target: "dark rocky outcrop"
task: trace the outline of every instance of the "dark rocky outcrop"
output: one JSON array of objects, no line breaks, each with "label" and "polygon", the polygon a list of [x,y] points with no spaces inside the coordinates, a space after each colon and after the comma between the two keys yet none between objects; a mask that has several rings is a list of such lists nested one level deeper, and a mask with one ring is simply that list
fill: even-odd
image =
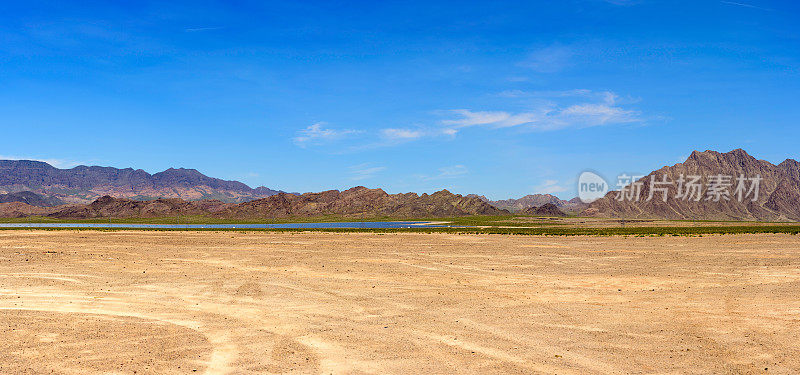
[{"label": "dark rocky outcrop", "polygon": [[521,214],[526,215],[546,217],[564,217],[568,215],[560,210],[559,207],[552,203],[547,203],[539,207],[529,207],[525,209],[520,212]]}]

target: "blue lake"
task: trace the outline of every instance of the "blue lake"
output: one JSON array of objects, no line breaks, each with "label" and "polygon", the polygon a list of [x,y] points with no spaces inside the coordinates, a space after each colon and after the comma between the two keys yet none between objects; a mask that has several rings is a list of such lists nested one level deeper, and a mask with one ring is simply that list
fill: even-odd
[{"label": "blue lake", "polygon": [[13,228],[17,227],[26,228],[133,228],[170,229],[274,229],[285,228],[289,229],[318,228],[344,228],[348,229],[371,228],[415,228],[420,227],[424,228],[443,227],[447,225],[427,224],[429,222],[411,221],[387,221],[385,222],[338,222],[304,223],[258,224],[138,224],[116,223],[0,223],[0,228]]}]

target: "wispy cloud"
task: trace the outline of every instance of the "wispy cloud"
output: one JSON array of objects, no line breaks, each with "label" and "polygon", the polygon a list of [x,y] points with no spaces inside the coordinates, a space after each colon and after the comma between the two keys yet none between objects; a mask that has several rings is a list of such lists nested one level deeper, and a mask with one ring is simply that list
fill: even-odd
[{"label": "wispy cloud", "polygon": [[513,114],[505,111],[473,111],[465,109],[457,109],[448,111],[459,117],[455,119],[442,120],[442,124],[451,127],[451,129],[483,125],[487,125],[495,127],[511,127],[534,122],[541,114],[534,113],[530,112]]},{"label": "wispy cloud", "polygon": [[62,159],[46,158],[31,157],[19,156],[12,156],[0,155],[0,160],[30,160],[44,162],[49,164],[57,168],[70,168],[87,163],[82,162],[71,160]]},{"label": "wispy cloud", "polygon": [[442,167],[438,169],[438,173],[434,175],[417,175],[416,177],[422,180],[426,181],[458,178],[466,175],[470,172],[467,167],[459,164],[460,165],[455,165]]},{"label": "wispy cloud", "polygon": [[534,192],[540,194],[553,194],[566,191],[568,190],[566,188],[559,185],[559,181],[555,180],[545,180],[544,182],[534,188]]},{"label": "wispy cloud", "polygon": [[536,72],[543,73],[553,73],[561,71],[572,64],[572,60],[574,53],[570,48],[558,45],[554,45],[534,51],[528,55],[526,59],[519,63],[520,66],[528,68]]},{"label": "wispy cloud", "polygon": [[417,126],[413,128],[385,128],[379,130],[379,141],[374,143],[369,144],[364,148],[373,148],[397,145],[407,142],[418,140],[424,138],[451,138],[455,135],[457,131],[449,128]]},{"label": "wispy cloud", "polygon": [[517,83],[522,82],[526,82],[530,80],[530,78],[525,76],[512,76],[505,79],[508,80],[506,81]]},{"label": "wispy cloud", "polygon": [[615,5],[625,6],[632,5],[636,4],[640,2],[639,0],[605,0],[605,2]]},{"label": "wispy cloud", "polygon": [[750,4],[738,2],[728,1],[723,1],[725,0],[719,2],[729,5],[743,7],[767,11],[771,11],[772,9],[765,8]]},{"label": "wispy cloud", "polygon": [[350,180],[357,181],[368,179],[374,177],[374,175],[387,169],[386,167],[380,166],[372,166],[368,163],[363,163],[365,164],[361,164],[349,167],[349,172],[351,176]]},{"label": "wispy cloud", "polygon": [[440,173],[439,173],[438,177],[443,178],[452,178],[462,176],[468,173],[468,168],[463,165],[456,165],[452,166],[443,167],[439,169]]},{"label": "wispy cloud", "polygon": [[448,128],[447,128],[442,130],[442,134],[446,135],[447,136],[454,137],[457,133],[458,132],[456,129]]},{"label": "wispy cloud", "polygon": [[211,31],[223,29],[223,27],[197,27],[193,28],[185,28],[184,31],[187,32],[194,32]]},{"label": "wispy cloud", "polygon": [[423,136],[424,132],[420,130],[409,129],[403,128],[389,128],[381,130],[381,135],[386,139],[394,141],[401,140],[411,140],[419,138]]},{"label": "wispy cloud", "polygon": [[441,124],[451,131],[455,132],[462,128],[478,126],[497,128],[524,126],[532,130],[542,131],[597,126],[611,124],[634,123],[643,121],[639,112],[622,105],[633,100],[621,101],[617,95],[610,91],[594,92],[587,90],[571,90],[554,92],[531,92],[518,91],[506,92],[505,95],[511,97],[536,96],[547,97],[549,100],[526,111],[517,112],[499,111],[474,111],[466,109],[459,109],[442,112],[455,117],[441,120]]},{"label": "wispy cloud", "polygon": [[295,144],[301,147],[306,147],[309,145],[317,145],[336,140],[358,132],[354,130],[346,129],[339,130],[325,127],[326,123],[322,122],[318,122],[309,126],[306,128],[299,131],[297,136],[293,138]]},{"label": "wispy cloud", "polygon": [[608,91],[594,92],[592,90],[584,89],[560,90],[541,90],[533,91],[514,89],[516,90],[508,90],[500,92],[497,96],[509,98],[554,98],[577,97],[581,97],[602,99],[613,94]]}]

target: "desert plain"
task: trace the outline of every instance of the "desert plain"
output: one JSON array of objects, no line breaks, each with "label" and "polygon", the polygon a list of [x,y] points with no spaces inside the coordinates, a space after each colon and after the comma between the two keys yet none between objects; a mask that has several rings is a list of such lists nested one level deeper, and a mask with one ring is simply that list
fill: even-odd
[{"label": "desert plain", "polygon": [[396,373],[611,374],[634,373],[798,373],[800,364],[800,236],[784,234],[709,235],[693,237],[576,236],[572,237],[400,233],[80,231],[8,230],[0,234],[0,374],[63,373],[67,374],[264,373],[338,374]]}]

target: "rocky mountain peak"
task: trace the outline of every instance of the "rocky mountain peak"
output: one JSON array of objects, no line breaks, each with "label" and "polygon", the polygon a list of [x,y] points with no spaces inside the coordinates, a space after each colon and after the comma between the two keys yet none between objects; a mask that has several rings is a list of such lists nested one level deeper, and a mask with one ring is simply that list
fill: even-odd
[{"label": "rocky mountain peak", "polygon": [[[617,192],[610,192],[603,198],[594,202],[583,212],[587,215],[596,216],[642,218],[693,219],[736,220],[775,220],[800,219],[800,202],[795,199],[799,195],[800,170],[794,167],[798,164],[786,161],[777,166],[766,161],[757,159],[741,149],[736,149],[729,152],[723,153],[708,150],[704,152],[694,151],[685,162],[662,168],[649,174],[638,181],[641,186],[638,200],[616,200]],[[693,175],[701,176],[700,182],[703,193],[699,200],[693,200],[676,198],[678,185],[676,181],[682,176],[686,178]],[[744,199],[740,200],[733,198],[736,180],[740,176],[750,179],[759,178],[759,194],[756,201]],[[714,200],[707,199],[708,188],[714,176],[729,176],[728,184],[724,187],[730,196],[726,199]],[[668,198],[666,202],[661,199],[649,199],[651,180],[660,181],[665,178],[674,184],[666,185]],[[659,198],[663,196],[662,192],[654,190],[653,197]]]}]

